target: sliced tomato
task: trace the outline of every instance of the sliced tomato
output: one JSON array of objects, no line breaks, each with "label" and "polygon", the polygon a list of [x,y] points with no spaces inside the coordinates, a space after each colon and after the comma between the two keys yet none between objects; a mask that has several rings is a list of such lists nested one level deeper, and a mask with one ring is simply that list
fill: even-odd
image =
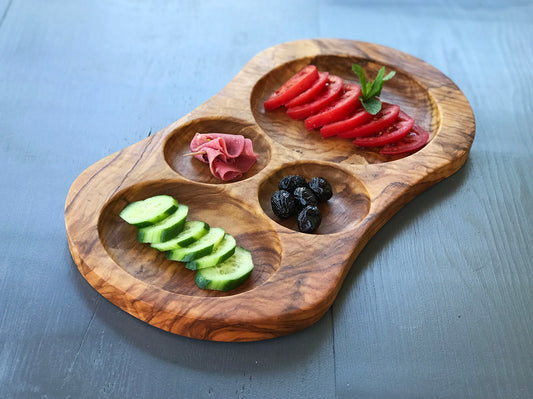
[{"label": "sliced tomato", "polygon": [[266,111],[270,111],[279,107],[288,102],[301,93],[309,88],[318,78],[318,71],[314,65],[308,65],[290,78],[277,90],[264,102],[264,108]]},{"label": "sliced tomato", "polygon": [[385,129],[395,121],[400,111],[400,107],[396,104],[382,103],[382,109],[369,121],[350,130],[337,133],[338,137],[345,138],[363,137],[372,135]]},{"label": "sliced tomato", "polygon": [[292,107],[309,102],[317,95],[318,95],[325,86],[328,80],[329,74],[328,72],[318,72],[318,79],[306,90],[285,104],[288,107]]},{"label": "sliced tomato", "polygon": [[360,105],[355,111],[347,116],[347,118],[325,125],[320,129],[321,137],[330,137],[335,135],[340,132],[344,132],[352,129],[367,122],[372,119],[373,115],[369,113]]},{"label": "sliced tomato", "polygon": [[288,108],[287,113],[288,116],[293,119],[304,119],[318,112],[324,107],[335,100],[341,93],[343,85],[343,79],[334,75],[329,75],[328,82],[321,92],[310,102],[293,107]]},{"label": "sliced tomato", "polygon": [[359,98],[361,94],[361,89],[359,85],[353,84],[345,84],[343,87],[343,92],[340,97],[332,102],[326,107],[317,113],[309,117],[305,121],[305,126],[307,130],[315,129],[324,125],[338,121],[345,118],[349,113],[356,109],[360,103]]},{"label": "sliced tomato", "polygon": [[387,155],[394,155],[401,154],[414,151],[419,149],[427,143],[429,139],[429,134],[426,130],[415,124],[409,133],[401,139],[395,143],[390,144],[385,146],[380,150],[380,154]]},{"label": "sliced tomato", "polygon": [[384,130],[383,130],[376,134],[371,136],[361,137],[356,138],[353,142],[355,144],[362,147],[371,147],[384,146],[398,141],[409,133],[415,122],[413,118],[401,111],[400,112],[395,122]]}]

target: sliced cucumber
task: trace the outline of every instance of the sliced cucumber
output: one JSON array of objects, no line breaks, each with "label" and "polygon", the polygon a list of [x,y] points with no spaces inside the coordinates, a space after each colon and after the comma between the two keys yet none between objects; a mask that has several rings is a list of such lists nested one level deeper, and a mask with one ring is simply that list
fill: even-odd
[{"label": "sliced cucumber", "polygon": [[142,243],[161,243],[176,237],[184,228],[185,223],[188,211],[188,205],[180,204],[175,212],[166,218],[154,225],[137,229],[137,240]]},{"label": "sliced cucumber", "polygon": [[186,268],[192,270],[196,270],[214,266],[224,261],[234,254],[236,246],[235,238],[228,234],[225,234],[224,239],[213,250],[210,254],[191,261],[185,264]]},{"label": "sliced cucumber", "polygon": [[159,243],[152,243],[150,246],[160,251],[168,251],[184,247],[191,244],[206,235],[209,231],[210,227],[207,223],[200,221],[186,221],[183,230],[175,237],[167,241]]},{"label": "sliced cucumber", "polygon": [[224,229],[216,227],[218,228],[211,228],[207,234],[198,240],[188,246],[168,251],[166,255],[169,260],[188,262],[206,255],[210,254],[215,246],[216,246],[223,240],[225,233]]},{"label": "sliced cucumber", "polygon": [[254,267],[251,253],[247,250],[241,247],[236,247],[234,255],[218,265],[198,270],[195,277],[195,281],[199,288],[206,289],[224,291],[228,291],[237,287],[246,281],[249,277]]},{"label": "sliced cucumber", "polygon": [[127,222],[135,226],[140,228],[153,225],[164,219],[177,210],[178,206],[178,202],[173,197],[166,195],[160,195],[134,202],[129,204],[120,212],[119,216]]}]

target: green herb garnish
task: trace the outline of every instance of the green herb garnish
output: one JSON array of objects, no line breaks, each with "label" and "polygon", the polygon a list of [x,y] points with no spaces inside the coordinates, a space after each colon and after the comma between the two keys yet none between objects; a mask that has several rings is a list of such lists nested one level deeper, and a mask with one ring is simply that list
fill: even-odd
[{"label": "green herb garnish", "polygon": [[389,80],[396,75],[396,71],[391,71],[385,77],[385,67],[383,66],[379,71],[374,81],[367,81],[365,75],[363,68],[357,64],[352,64],[352,71],[358,76],[362,92],[360,99],[361,103],[367,112],[375,116],[381,109],[382,105],[378,97],[379,97],[385,81]]}]

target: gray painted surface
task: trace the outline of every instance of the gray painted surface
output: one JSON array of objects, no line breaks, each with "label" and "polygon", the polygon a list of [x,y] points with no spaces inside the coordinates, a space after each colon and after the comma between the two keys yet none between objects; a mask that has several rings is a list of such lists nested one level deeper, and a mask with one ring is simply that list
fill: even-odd
[{"label": "gray painted surface", "polygon": [[[533,398],[533,188],[532,177],[533,5],[532,1],[481,2],[361,1],[193,1],[73,0],[0,0],[0,188],[3,200],[0,249],[0,398]],[[135,319],[102,298],[82,279],[69,254],[64,227],[63,208],[67,192],[77,175],[94,162],[165,127],[216,94],[253,55],[272,45],[297,39],[335,37],[379,43],[415,55],[440,69],[464,91],[476,115],[477,131],[469,160],[458,173],[433,187],[408,204],[377,233],[357,259],[332,309],[316,325],[295,334],[267,341],[241,344],[205,342],[168,334]]]}]

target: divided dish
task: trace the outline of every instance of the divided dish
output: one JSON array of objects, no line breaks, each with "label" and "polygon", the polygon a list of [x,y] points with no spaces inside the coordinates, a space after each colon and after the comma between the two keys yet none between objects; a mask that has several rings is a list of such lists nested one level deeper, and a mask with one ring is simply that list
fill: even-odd
[{"label": "divided dish", "polygon": [[[65,219],[69,246],[74,260],[83,277],[103,296],[130,314],[154,326],[179,335],[217,341],[246,341],[266,339],[294,332],[315,323],[331,306],[353,261],[374,233],[399,209],[422,191],[457,171],[465,162],[474,138],[475,126],[474,117],[467,100],[454,83],[433,67],[405,53],[379,45],[338,39],[293,41],[269,48],[252,58],[234,78],[215,96],[171,125],[145,139],[99,161],[82,172],[71,186],[65,205]],[[396,103],[430,133],[430,140],[424,148],[408,156],[383,156],[374,151],[359,149],[348,140],[334,137],[323,139],[317,131],[306,131],[302,121],[291,120],[282,109],[265,113],[262,102],[293,74],[309,63],[356,84],[358,79],[351,71],[351,63],[360,63],[372,77],[383,64],[397,75],[384,86],[381,99]],[[203,290],[196,286],[193,274],[179,263],[167,260],[163,254],[136,241],[135,229],[117,216],[126,204],[158,194],[168,194],[190,207],[188,220],[203,220],[213,227],[222,227],[237,240],[237,244],[251,251],[255,267],[249,280],[237,289],[227,292]],[[314,234],[299,233],[294,220],[281,221],[274,216],[270,207],[270,198],[282,177],[290,174],[325,177],[333,187],[333,197],[321,207],[323,222]],[[208,166],[184,154],[189,152],[189,144],[195,132],[240,134],[252,140],[258,161],[242,178],[232,182],[223,182],[211,176]]]}]

